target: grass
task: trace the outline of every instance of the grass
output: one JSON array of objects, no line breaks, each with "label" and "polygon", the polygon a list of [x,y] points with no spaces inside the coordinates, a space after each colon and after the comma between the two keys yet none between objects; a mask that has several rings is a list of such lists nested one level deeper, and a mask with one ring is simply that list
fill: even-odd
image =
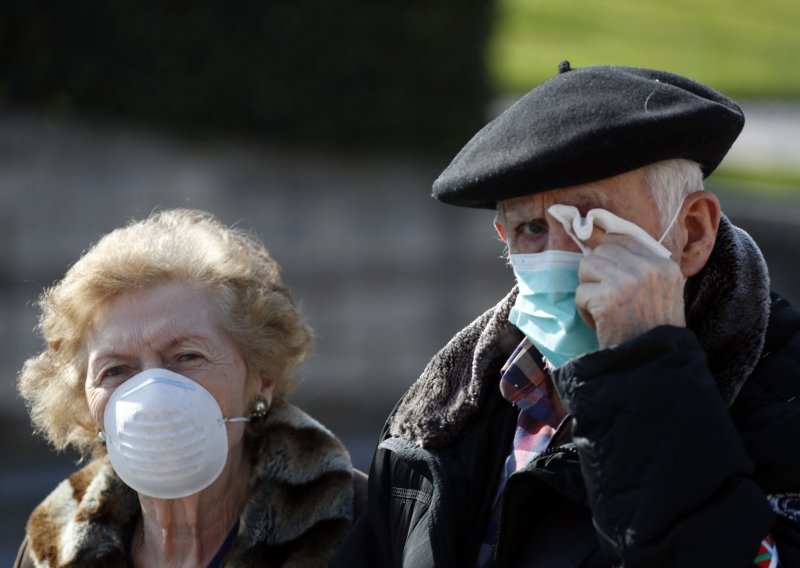
[{"label": "grass", "polygon": [[560,61],[568,58],[574,67],[598,64],[611,64],[663,68],[697,79],[733,97],[800,97],[800,9],[794,0],[496,0],[493,32],[487,55],[491,82],[498,93],[522,93],[555,74]]}]

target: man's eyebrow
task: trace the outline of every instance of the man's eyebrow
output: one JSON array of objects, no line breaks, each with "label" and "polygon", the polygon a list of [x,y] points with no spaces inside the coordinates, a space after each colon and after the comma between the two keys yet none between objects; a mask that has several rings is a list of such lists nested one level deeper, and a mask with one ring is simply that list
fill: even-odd
[{"label": "man's eyebrow", "polygon": [[569,204],[577,207],[597,204],[599,201],[595,195],[578,194],[574,197],[567,200]]},{"label": "man's eyebrow", "polygon": [[[555,201],[554,204],[561,204],[573,206],[579,208],[607,208],[609,201],[608,195],[605,191],[591,189],[571,194],[567,194],[560,200]],[[505,209],[501,218],[505,220],[509,224],[522,222],[537,219],[542,219],[546,216],[544,211],[540,211],[533,205],[526,208]]]},{"label": "man's eyebrow", "polygon": [[571,196],[567,199],[565,204],[571,205],[577,207],[585,207],[587,206],[604,208],[608,202],[608,198],[605,192],[597,190],[590,193],[581,193]]},{"label": "man's eyebrow", "polygon": [[512,211],[507,210],[504,212],[505,221],[509,223],[516,222],[528,221],[532,219],[539,219],[544,218],[545,212],[532,205],[524,208],[517,208],[510,210]]}]

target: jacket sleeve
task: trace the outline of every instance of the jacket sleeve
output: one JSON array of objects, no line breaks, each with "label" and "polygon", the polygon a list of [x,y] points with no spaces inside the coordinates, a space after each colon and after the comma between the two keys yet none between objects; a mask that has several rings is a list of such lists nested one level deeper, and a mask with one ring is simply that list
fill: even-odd
[{"label": "jacket sleeve", "polygon": [[742,388],[731,410],[732,415],[749,454],[755,465],[754,477],[764,491],[777,518],[777,523],[772,532],[777,544],[782,566],[800,566],[800,313],[778,296],[774,295],[769,328],[761,360]]},{"label": "jacket sleeve", "polygon": [[762,489],[752,480],[753,464],[708,369],[705,354],[691,331],[664,325],[618,347],[603,350],[572,361],[554,373],[555,384],[572,415],[573,439],[578,449],[589,502],[600,544],[614,563],[629,566],[751,566],[762,539],[771,531],[775,520]]}]

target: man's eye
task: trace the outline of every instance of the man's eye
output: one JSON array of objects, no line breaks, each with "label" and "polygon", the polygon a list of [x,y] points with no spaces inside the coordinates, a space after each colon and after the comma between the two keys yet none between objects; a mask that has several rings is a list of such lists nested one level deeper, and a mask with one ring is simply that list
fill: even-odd
[{"label": "man's eye", "polygon": [[530,235],[538,235],[542,233],[546,230],[542,223],[538,221],[533,221],[531,222],[525,223],[521,226],[520,230],[523,234]]}]

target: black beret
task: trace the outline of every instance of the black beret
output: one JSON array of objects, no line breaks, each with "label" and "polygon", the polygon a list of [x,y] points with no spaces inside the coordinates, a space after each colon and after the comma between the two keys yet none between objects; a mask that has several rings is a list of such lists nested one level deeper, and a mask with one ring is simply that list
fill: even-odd
[{"label": "black beret", "polygon": [[613,66],[596,66],[573,69],[565,61],[559,68],[560,74],[534,88],[476,134],[457,155],[433,184],[433,196],[443,202],[460,206],[492,208],[501,200],[604,179],[662,160],[681,158],[697,161],[706,177],[717,167],[745,124],[743,113],[735,102],[703,84],[669,72],[640,68]]}]

